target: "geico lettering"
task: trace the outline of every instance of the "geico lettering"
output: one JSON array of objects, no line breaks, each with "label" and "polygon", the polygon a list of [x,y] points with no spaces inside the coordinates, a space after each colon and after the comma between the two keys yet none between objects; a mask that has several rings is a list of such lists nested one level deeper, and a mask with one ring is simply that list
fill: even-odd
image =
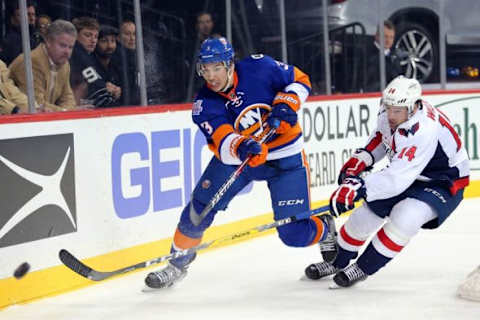
[{"label": "geico lettering", "polygon": [[[112,194],[113,206],[118,217],[126,219],[143,215],[152,210],[156,212],[182,206],[189,202],[193,189],[193,185],[200,179],[202,172],[202,152],[206,145],[205,137],[200,130],[196,130],[192,141],[191,129],[178,129],[152,132],[148,134],[141,132],[122,133],[113,140],[111,155]],[[253,186],[249,184],[241,193],[249,193]],[[164,155],[168,154],[168,161]],[[179,170],[181,165],[184,170]]]},{"label": "geico lettering", "polygon": [[368,126],[368,122],[370,117],[370,113],[368,105],[361,105],[348,106],[348,112],[346,112],[346,106],[319,106],[313,109],[303,108],[303,130],[306,143],[314,136],[317,141],[321,141],[324,139],[330,140],[339,139],[345,139],[351,137],[358,137],[363,136],[367,137],[370,133]]},{"label": "geico lettering", "polygon": [[92,83],[97,80],[100,79],[101,79],[101,77],[96,71],[93,67],[89,67],[81,71],[84,78],[88,83]]},{"label": "geico lettering", "polygon": [[304,199],[294,199],[290,200],[282,200],[278,201],[278,205],[281,206],[290,206],[295,205],[302,204],[304,203]]},{"label": "geico lettering", "polygon": [[[181,130],[172,130],[152,132],[149,137],[150,141],[144,133],[138,132],[121,134],[115,138],[112,147],[111,159],[113,204],[118,217],[125,219],[142,215],[149,211],[153,201],[153,212],[182,206],[182,188],[175,188],[182,185],[180,173],[180,163],[182,159],[184,171],[183,181],[185,196],[189,195],[192,190],[192,163],[190,129],[186,129],[183,133],[184,148],[183,153],[168,151],[181,148],[180,141]],[[183,158],[167,161],[161,158],[161,153],[170,152],[169,154],[183,154]],[[194,162],[200,160],[201,149],[195,148],[197,152]],[[194,165],[199,171],[200,165]],[[201,175],[196,172],[196,177]]]}]

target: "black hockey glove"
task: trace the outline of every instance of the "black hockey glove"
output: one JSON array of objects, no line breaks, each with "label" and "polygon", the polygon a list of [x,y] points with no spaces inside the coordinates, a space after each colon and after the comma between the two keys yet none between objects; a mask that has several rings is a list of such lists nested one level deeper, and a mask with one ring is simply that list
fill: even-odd
[{"label": "black hockey glove", "polygon": [[106,88],[103,88],[96,91],[90,95],[87,99],[93,101],[92,104],[96,107],[98,108],[103,107],[108,107],[112,105],[115,101],[116,100],[114,96],[109,92],[108,92]]}]

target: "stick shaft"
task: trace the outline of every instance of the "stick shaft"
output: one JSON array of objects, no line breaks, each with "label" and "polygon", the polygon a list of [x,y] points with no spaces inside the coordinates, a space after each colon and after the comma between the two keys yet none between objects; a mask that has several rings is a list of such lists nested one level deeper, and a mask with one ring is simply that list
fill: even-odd
[{"label": "stick shaft", "polygon": [[[205,217],[213,208],[220,200],[223,196],[233,184],[240,175],[252,157],[252,155],[244,160],[230,176],[227,180],[219,189],[199,215],[199,217],[195,219],[195,221],[192,220],[192,223],[198,226]],[[271,128],[264,136],[262,136],[258,142],[261,144],[268,140],[276,132],[275,128]]]},{"label": "stick shaft", "polygon": [[235,240],[249,236],[274,228],[294,222],[299,220],[306,219],[312,216],[323,214],[329,210],[329,205],[324,206],[292,216],[275,221],[271,223],[261,225],[212,240],[188,249],[175,252],[119,269],[105,272],[95,270],[87,266],[65,249],[60,250],[59,255],[61,261],[70,269],[86,278],[95,281],[101,281],[110,277],[139,269],[173,259],[192,254],[201,250],[230,241]]}]

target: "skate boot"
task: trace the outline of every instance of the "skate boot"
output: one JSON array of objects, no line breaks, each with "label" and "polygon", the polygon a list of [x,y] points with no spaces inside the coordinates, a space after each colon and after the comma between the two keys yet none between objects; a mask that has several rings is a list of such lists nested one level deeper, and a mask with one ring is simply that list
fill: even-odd
[{"label": "skate boot", "polygon": [[334,267],[331,263],[327,262],[321,262],[319,263],[315,263],[310,265],[305,269],[305,273],[306,277],[313,280],[317,280],[330,275],[337,273],[339,270],[338,268]]},{"label": "skate boot", "polygon": [[340,271],[335,275],[333,279],[336,285],[340,286],[341,287],[350,287],[356,283],[365,280],[368,276],[369,275],[365,274],[363,270],[359,268],[359,266],[355,263],[351,265]]},{"label": "skate boot", "polygon": [[319,242],[320,250],[324,261],[331,263],[336,259],[338,253],[337,234],[335,223],[333,216],[329,214],[326,214],[319,217],[328,227],[328,232],[327,236],[324,241]]},{"label": "skate boot", "polygon": [[156,289],[167,288],[182,280],[186,276],[187,272],[186,268],[182,269],[178,268],[175,266],[169,263],[165,268],[160,270],[149,273],[145,279],[145,282],[148,287]]}]

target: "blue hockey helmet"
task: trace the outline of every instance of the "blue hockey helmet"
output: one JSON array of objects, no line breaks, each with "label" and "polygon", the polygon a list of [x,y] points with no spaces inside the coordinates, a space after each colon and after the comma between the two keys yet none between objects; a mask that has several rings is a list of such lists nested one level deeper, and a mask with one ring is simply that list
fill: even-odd
[{"label": "blue hockey helmet", "polygon": [[223,62],[227,68],[229,67],[233,61],[234,55],[234,51],[232,45],[223,36],[218,38],[208,38],[203,42],[199,51],[198,58],[198,64],[202,65],[203,64],[219,62]]}]

